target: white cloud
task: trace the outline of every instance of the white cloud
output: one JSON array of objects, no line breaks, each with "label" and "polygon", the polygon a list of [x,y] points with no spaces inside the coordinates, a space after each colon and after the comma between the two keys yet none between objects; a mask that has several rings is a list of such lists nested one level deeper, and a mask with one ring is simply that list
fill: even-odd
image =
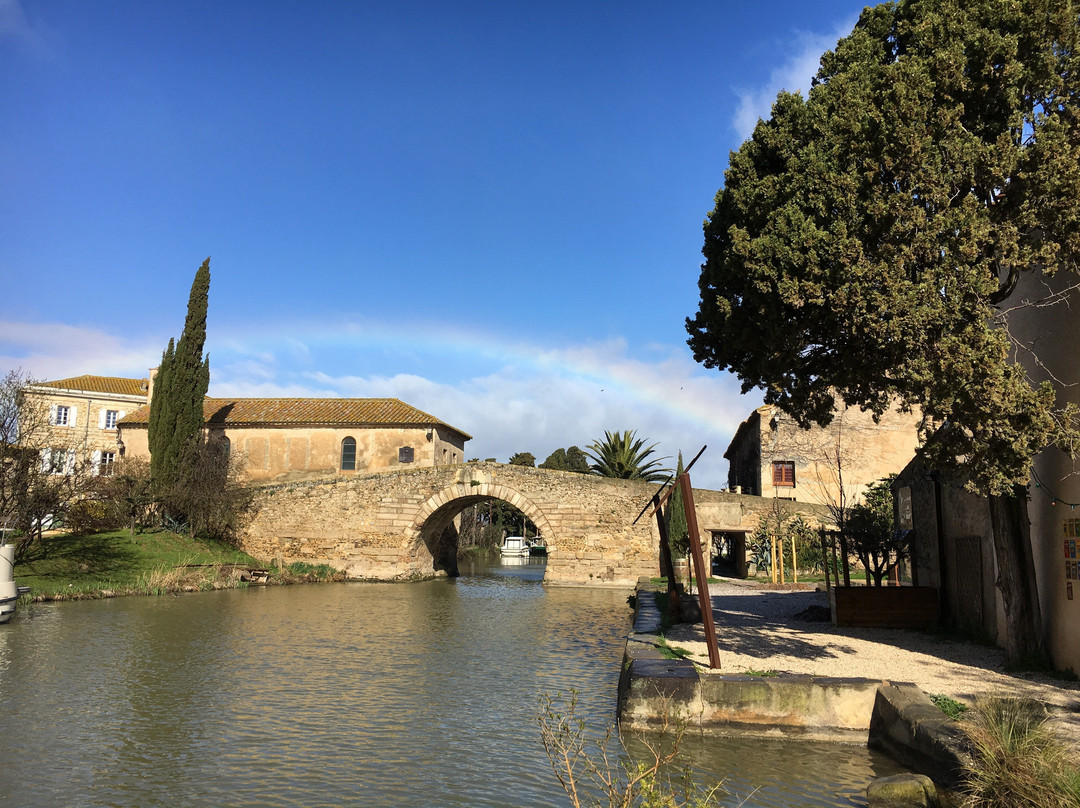
[{"label": "white cloud", "polygon": [[97,328],[74,326],[58,323],[35,323],[0,321],[0,367],[19,369],[40,380],[58,379],[90,373],[105,376],[144,376],[149,368],[159,364],[163,346],[160,340],[148,337],[129,338],[112,334]]},{"label": "white cloud", "polygon": [[727,464],[722,455],[737,426],[760,401],[738,393],[737,383],[730,377],[704,371],[683,353],[674,351],[652,363],[632,357],[623,341],[600,344],[534,351],[535,362],[509,364],[485,375],[444,383],[413,374],[375,375],[337,375],[321,370],[306,373],[289,384],[266,383],[260,369],[243,377],[231,375],[244,369],[241,363],[228,366],[214,378],[213,395],[396,397],[474,435],[466,448],[466,457],[507,459],[518,450],[532,452],[540,463],[555,449],[575,445],[584,448],[607,431],[634,429],[673,461],[680,449],[688,461],[705,443],[710,447],[696,468],[695,483],[716,489],[726,484]]},{"label": "white cloud", "polygon": [[[651,347],[640,356],[623,340],[565,347],[515,345],[508,357],[490,359],[490,371],[441,382],[418,374],[396,373],[340,374],[340,343],[329,349],[319,342],[301,342],[301,334],[278,343],[278,354],[256,335],[249,344],[234,339],[213,347],[210,395],[245,397],[395,397],[475,436],[466,446],[466,457],[507,459],[518,450],[532,452],[541,463],[554,449],[576,445],[584,449],[607,431],[630,429],[657,446],[658,455],[674,457],[681,450],[688,461],[705,443],[710,447],[693,474],[697,485],[716,489],[726,484],[727,464],[722,455],[738,424],[761,400],[740,394],[734,378],[702,369],[683,348]],[[43,380],[86,374],[128,376],[140,375],[160,360],[161,338],[120,336],[97,329],[60,324],[0,321],[0,367],[20,368]],[[444,339],[433,339],[429,345],[410,345],[430,367],[440,367],[449,360]],[[347,353],[366,350],[359,337],[347,339]],[[304,345],[301,363],[296,358],[298,345]]]},{"label": "white cloud", "polygon": [[738,103],[733,126],[741,140],[749,139],[759,119],[770,118],[773,103],[780,91],[799,92],[805,97],[818,70],[821,54],[835,47],[838,40],[852,31],[855,19],[849,19],[840,23],[828,34],[815,34],[803,31],[795,31],[790,57],[770,73],[769,81],[765,86],[754,89],[737,89]]}]

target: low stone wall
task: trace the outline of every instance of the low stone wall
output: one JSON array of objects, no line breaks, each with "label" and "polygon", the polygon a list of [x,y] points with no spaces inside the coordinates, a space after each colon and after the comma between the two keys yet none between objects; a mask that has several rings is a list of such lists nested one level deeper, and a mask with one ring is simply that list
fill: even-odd
[{"label": "low stone wall", "polygon": [[864,679],[846,679],[791,675],[767,677],[713,673],[689,660],[665,658],[658,646],[660,619],[653,592],[639,586],[634,629],[628,636],[619,686],[618,719],[622,727],[647,730],[675,717],[705,732],[762,736],[787,736],[807,739],[863,743],[879,748],[906,766],[951,789],[956,786],[965,759],[957,727],[916,686]]},{"label": "low stone wall", "polygon": [[923,691],[913,685],[897,685],[885,684],[879,688],[870,721],[868,745],[881,750],[910,769],[926,775],[945,788],[954,789],[960,784],[964,767],[969,761],[959,728],[932,703]]}]

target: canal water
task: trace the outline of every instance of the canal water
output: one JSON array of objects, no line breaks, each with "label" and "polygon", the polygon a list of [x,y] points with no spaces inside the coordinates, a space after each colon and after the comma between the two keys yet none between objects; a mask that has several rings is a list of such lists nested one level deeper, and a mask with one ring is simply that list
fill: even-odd
[{"label": "canal water", "polygon": [[[578,691],[581,714],[598,732],[612,721],[623,642],[631,620],[626,591],[542,587],[542,565],[471,567],[461,579],[411,584],[330,584],[23,606],[0,632],[0,798],[1,806],[554,806],[569,806],[549,767],[536,726],[539,696]],[[726,779],[725,806],[864,806],[863,789],[874,775],[896,771],[891,763],[858,747],[799,743],[694,740],[685,744],[687,759],[706,780]]]}]

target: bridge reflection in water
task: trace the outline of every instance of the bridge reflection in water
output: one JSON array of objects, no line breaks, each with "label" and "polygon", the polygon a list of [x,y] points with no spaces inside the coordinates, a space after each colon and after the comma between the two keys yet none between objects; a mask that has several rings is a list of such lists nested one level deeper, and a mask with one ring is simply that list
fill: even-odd
[{"label": "bridge reflection in water", "polygon": [[[585,719],[600,728],[614,715],[615,686],[629,617],[625,590],[543,587],[541,563],[467,568],[463,578],[411,584],[329,584],[30,606],[0,631],[0,703],[5,731],[0,734],[0,755],[14,763],[0,779],[0,803],[6,807],[72,805],[207,806],[239,805],[453,806],[566,806],[539,742],[535,724],[539,695],[578,690]],[[686,749],[703,772],[730,771],[743,795],[766,779],[791,778],[756,806],[852,805],[879,763],[861,748],[792,744],[773,748],[739,745],[717,751],[699,740]],[[727,804],[741,804],[738,792]]]}]

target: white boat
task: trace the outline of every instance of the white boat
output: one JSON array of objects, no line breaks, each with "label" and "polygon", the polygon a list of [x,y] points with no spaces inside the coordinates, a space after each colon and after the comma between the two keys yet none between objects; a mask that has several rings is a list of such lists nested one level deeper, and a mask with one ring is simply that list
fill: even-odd
[{"label": "white boat", "polygon": [[524,537],[516,536],[509,536],[504,538],[500,551],[501,557],[528,557],[530,553],[528,541]]},{"label": "white boat", "polygon": [[0,623],[7,623],[15,612],[16,606],[20,591],[15,582],[13,573],[15,544],[0,544]]}]

